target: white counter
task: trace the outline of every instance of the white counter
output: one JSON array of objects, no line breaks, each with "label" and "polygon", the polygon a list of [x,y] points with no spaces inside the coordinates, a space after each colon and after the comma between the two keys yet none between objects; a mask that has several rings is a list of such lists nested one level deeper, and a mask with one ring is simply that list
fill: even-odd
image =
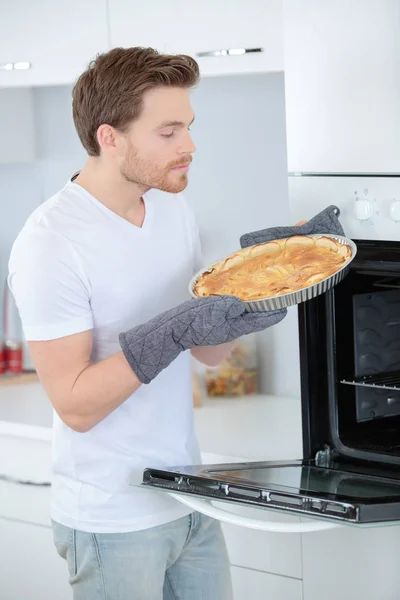
[{"label": "white counter", "polygon": [[[301,408],[299,399],[263,395],[234,399],[207,399],[203,406],[195,409],[195,423],[202,451],[225,455],[246,457],[253,460],[302,458]],[[3,435],[50,441],[53,415],[52,407],[41,384],[36,382],[19,385],[11,385],[0,388],[0,435]]]},{"label": "white counter", "polygon": [[297,459],[302,458],[301,402],[297,399],[265,395],[234,399],[207,399],[203,406],[195,410],[195,421],[201,449],[208,452],[238,456],[244,456],[252,460],[278,460]]},{"label": "white counter", "polygon": [[38,382],[12,385],[0,387],[0,435],[10,435],[50,441],[52,436],[53,409],[42,385]]}]

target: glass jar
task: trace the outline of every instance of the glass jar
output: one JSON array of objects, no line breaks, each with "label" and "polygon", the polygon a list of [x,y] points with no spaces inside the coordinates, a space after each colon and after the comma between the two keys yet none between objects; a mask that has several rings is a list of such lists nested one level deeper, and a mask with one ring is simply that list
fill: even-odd
[{"label": "glass jar", "polygon": [[207,393],[209,397],[231,397],[244,396],[258,393],[258,363],[256,339],[254,335],[242,337],[237,343],[230,356],[215,368],[207,368],[205,374]]}]

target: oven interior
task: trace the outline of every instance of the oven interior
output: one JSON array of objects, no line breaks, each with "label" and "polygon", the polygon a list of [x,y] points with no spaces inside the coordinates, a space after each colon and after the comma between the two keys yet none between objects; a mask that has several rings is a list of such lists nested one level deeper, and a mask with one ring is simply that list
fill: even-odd
[{"label": "oven interior", "polygon": [[400,464],[400,242],[356,241],[358,253],[346,278],[333,290],[299,307],[300,347],[302,384],[304,458],[315,458],[319,453],[327,459],[343,460],[347,459],[377,462],[387,465]]}]

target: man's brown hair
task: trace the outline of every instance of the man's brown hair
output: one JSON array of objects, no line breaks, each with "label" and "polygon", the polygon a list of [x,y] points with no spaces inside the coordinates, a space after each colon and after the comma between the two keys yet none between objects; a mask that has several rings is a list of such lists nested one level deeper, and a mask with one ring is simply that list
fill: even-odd
[{"label": "man's brown hair", "polygon": [[107,124],[121,131],[125,130],[130,123],[140,115],[144,93],[148,90],[162,86],[171,86],[189,88],[195,85],[199,79],[199,68],[197,63],[191,56],[162,54],[151,48],[131,47],[133,48],[115,48],[108,52],[97,56],[79,78],[74,86],[72,95],[73,118],[78,135],[89,156],[99,156],[100,150],[97,138],[97,131],[100,125]]}]

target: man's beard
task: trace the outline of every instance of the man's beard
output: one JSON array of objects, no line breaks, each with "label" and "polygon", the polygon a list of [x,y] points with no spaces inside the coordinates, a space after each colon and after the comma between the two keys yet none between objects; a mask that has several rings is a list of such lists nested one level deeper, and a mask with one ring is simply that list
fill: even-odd
[{"label": "man's beard", "polygon": [[144,189],[154,188],[171,193],[178,193],[184,190],[188,184],[188,177],[186,172],[172,174],[171,169],[188,163],[192,161],[192,157],[188,155],[179,161],[175,161],[170,163],[163,168],[150,160],[146,159],[140,157],[138,151],[131,145],[128,149],[124,162],[121,167],[121,174],[126,181],[137,184]]}]

